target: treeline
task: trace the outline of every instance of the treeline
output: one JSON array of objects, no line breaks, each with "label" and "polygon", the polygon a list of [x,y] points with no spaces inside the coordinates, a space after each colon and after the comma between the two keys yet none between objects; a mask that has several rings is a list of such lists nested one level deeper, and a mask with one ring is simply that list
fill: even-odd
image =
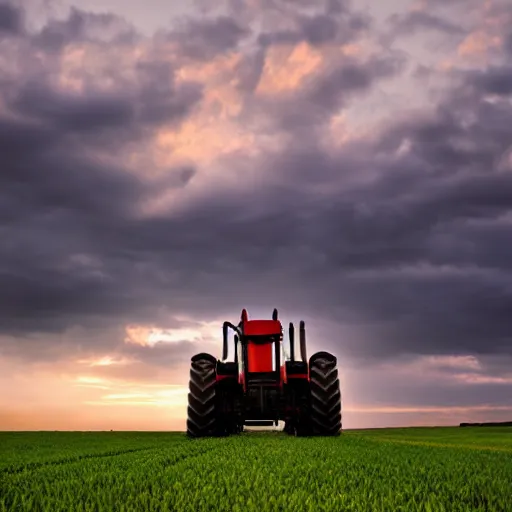
[{"label": "treeline", "polygon": [[497,422],[477,423],[460,423],[460,427],[465,427],[484,426],[501,426],[499,427],[508,426],[512,426],[512,421],[509,421],[505,422]]}]

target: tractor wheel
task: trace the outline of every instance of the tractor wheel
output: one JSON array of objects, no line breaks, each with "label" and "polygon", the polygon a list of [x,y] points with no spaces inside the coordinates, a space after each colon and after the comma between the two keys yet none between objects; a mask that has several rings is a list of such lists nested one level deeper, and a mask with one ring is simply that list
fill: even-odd
[{"label": "tractor wheel", "polygon": [[326,352],[319,352],[311,357],[309,366],[310,376],[310,417],[312,434],[318,436],[339,436],[342,426],[341,399],[340,383],[339,382],[336,357]]},{"label": "tractor wheel", "polygon": [[188,401],[187,436],[196,438],[199,437],[214,436],[218,434],[216,384],[216,360],[211,356],[207,354],[201,354],[192,358],[190,374]]}]

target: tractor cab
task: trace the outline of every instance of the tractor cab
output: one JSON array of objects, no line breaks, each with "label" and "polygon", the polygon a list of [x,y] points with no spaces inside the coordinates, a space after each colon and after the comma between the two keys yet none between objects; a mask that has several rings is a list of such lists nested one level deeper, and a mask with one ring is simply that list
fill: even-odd
[{"label": "tractor cab", "polygon": [[262,373],[267,374],[277,370],[279,366],[279,362],[280,344],[282,340],[282,328],[281,323],[277,320],[248,320],[242,324],[242,338],[245,342],[246,346],[246,360],[244,363],[249,374]]},{"label": "tractor cab", "polygon": [[224,341],[223,360],[227,359],[227,335],[229,327],[235,331],[235,363],[240,364],[241,382],[246,389],[248,382],[254,383],[264,381],[278,385],[280,380],[281,348],[283,337],[283,330],[281,322],[277,318],[277,309],[274,310],[272,319],[249,320],[247,311],[243,308],[239,324],[235,326],[229,322],[224,322]]}]

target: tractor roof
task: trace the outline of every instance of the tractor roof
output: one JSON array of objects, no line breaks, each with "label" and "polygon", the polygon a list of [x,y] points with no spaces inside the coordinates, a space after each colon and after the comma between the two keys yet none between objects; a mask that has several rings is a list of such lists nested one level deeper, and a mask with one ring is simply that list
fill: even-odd
[{"label": "tractor roof", "polygon": [[269,320],[265,319],[263,320],[248,320],[243,323],[243,334],[247,336],[271,336],[280,335],[282,332],[282,326],[280,320]]}]

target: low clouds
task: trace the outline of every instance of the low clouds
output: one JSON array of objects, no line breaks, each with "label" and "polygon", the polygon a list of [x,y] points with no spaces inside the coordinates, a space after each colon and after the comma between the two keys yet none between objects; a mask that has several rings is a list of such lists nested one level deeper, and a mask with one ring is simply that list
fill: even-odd
[{"label": "low clouds", "polygon": [[400,34],[413,34],[421,30],[428,30],[443,33],[449,35],[462,35],[466,33],[463,27],[457,24],[444,19],[441,17],[427,13],[426,11],[411,11],[404,15],[392,15],[389,20],[392,26],[392,32]]},{"label": "low clouds", "polygon": [[[190,21],[147,41],[115,15],[94,15],[73,9],[67,20],[52,21],[36,33],[24,32],[21,12],[3,4],[0,8],[0,36],[13,52],[0,58],[0,163],[0,289],[0,352],[32,360],[56,353],[90,357],[110,352],[155,366],[184,367],[197,346],[188,340],[147,347],[124,343],[126,325],[160,325],[162,329],[182,327],[180,315],[200,321],[235,318],[241,307],[263,312],[278,306],[289,319],[306,318],[312,330],[311,346],[335,351],[342,358],[379,363],[403,356],[470,354],[479,357],[512,355],[511,211],[512,207],[512,122],[509,33],[502,33],[501,61],[479,69],[430,70],[449,79],[452,85],[418,112],[397,111],[380,125],[368,125],[361,135],[342,117],[354,101],[407,73],[407,57],[394,49],[380,47],[370,19],[335,1],[315,14],[306,14],[294,2],[291,26],[258,23],[287,2],[258,2],[259,10]],[[420,25],[462,34],[456,19],[441,23],[434,15],[410,14],[401,21],[413,35]],[[220,150],[207,157],[203,154],[213,141]],[[211,122],[208,138],[197,136]],[[129,365],[112,371],[128,376]],[[220,343],[212,334],[203,343]],[[499,371],[494,362],[486,371]],[[23,64],[38,61],[37,68]]]},{"label": "low clouds", "polygon": [[476,89],[483,92],[484,94],[500,96],[505,98],[512,94],[512,65],[508,66],[502,66],[498,67],[494,66],[488,68],[485,73],[482,72],[474,74],[471,81]]}]

